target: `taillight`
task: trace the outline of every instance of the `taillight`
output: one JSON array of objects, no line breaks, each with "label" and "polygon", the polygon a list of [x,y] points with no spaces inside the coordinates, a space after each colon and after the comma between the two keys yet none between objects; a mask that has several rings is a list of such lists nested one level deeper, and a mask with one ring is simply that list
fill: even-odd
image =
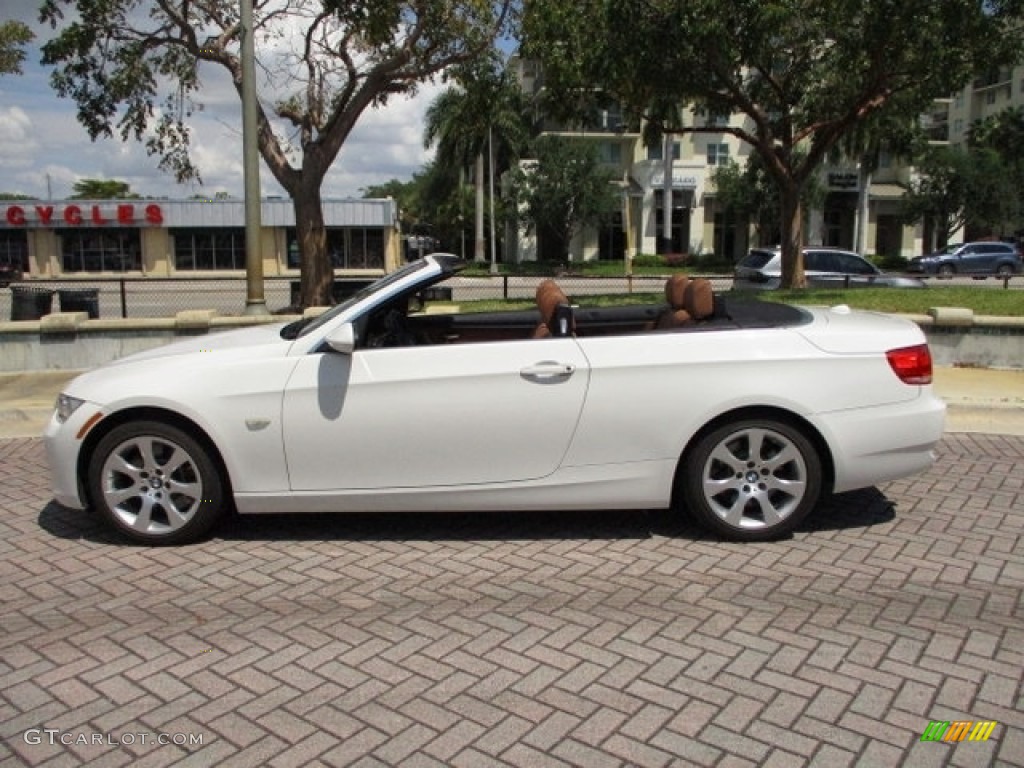
[{"label": "taillight", "polygon": [[891,367],[900,380],[909,385],[926,385],[932,383],[932,359],[927,343],[915,346],[902,348],[887,351],[886,356]]}]

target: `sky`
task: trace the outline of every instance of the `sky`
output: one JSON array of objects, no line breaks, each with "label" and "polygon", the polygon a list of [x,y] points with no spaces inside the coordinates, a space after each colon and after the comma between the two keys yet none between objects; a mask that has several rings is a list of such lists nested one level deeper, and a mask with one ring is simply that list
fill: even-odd
[{"label": "sky", "polygon": [[[37,34],[24,63],[22,75],[0,75],[0,192],[25,194],[41,199],[69,198],[75,181],[84,178],[116,179],[130,184],[132,191],[143,196],[181,198],[225,192],[234,197],[243,197],[241,104],[225,73],[213,64],[201,64],[202,90],[192,98],[204,106],[188,122],[193,128],[193,159],[199,167],[203,183],[177,184],[172,175],[158,170],[158,158],[147,155],[143,143],[119,138],[90,141],[87,131],[77,122],[75,102],[59,98],[49,84],[50,69],[39,65],[39,46],[52,32],[37,22],[38,0],[0,0],[0,21],[17,18],[28,24]],[[423,116],[430,102],[445,86],[427,83],[411,98],[393,97],[385,108],[365,110],[328,174],[322,188],[324,198],[363,197],[362,188],[396,179],[406,181],[427,162],[434,151],[423,149]],[[287,195],[261,161],[261,192],[264,197]]]}]

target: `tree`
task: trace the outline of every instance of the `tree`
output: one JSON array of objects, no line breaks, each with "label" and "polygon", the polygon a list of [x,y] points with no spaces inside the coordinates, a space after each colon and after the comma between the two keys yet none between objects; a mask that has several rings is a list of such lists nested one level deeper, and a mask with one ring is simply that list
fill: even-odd
[{"label": "tree", "polygon": [[25,56],[23,46],[32,40],[34,36],[30,29],[23,23],[16,20],[8,20],[0,24],[0,75],[7,74],[21,74],[21,64]]},{"label": "tree", "polygon": [[997,228],[1017,207],[1018,197],[998,155],[988,148],[973,148],[969,150],[948,146],[933,146],[918,162],[918,175],[908,186],[903,201],[903,216],[910,223],[928,218],[933,226],[934,242],[926,246],[932,251],[944,247],[952,235],[971,220],[977,225]]},{"label": "tree", "polygon": [[532,229],[539,237],[544,254],[555,260],[568,260],[572,240],[582,227],[595,223],[614,212],[619,206],[619,189],[612,182],[617,179],[612,172],[600,164],[595,149],[592,145],[558,136],[541,136],[536,145],[535,160],[518,170],[514,183],[517,199],[524,208]]},{"label": "tree", "polygon": [[74,182],[71,199],[101,200],[106,199],[136,199],[140,196],[132,192],[129,184],[125,182],[116,180],[84,178]]},{"label": "tree", "polygon": [[[262,53],[259,65],[266,87],[258,108],[258,145],[265,164],[294,202],[301,267],[301,300],[304,305],[328,303],[332,279],[321,202],[321,182],[365,109],[382,106],[395,95],[414,93],[419,85],[450,66],[471,60],[488,50],[504,26],[511,0],[319,0],[255,0],[255,32]],[[61,31],[43,47],[43,62],[55,66],[51,81],[59,95],[75,100],[79,119],[93,139],[114,134],[144,141],[148,152],[160,157],[160,168],[173,172],[179,181],[199,177],[189,155],[191,97],[201,90],[200,64],[225,69],[240,97],[242,84],[239,10],[236,0],[157,0],[142,7],[134,0],[44,0],[40,16]],[[77,12],[76,20],[63,22],[65,8]]]},{"label": "tree", "polygon": [[1024,144],[1024,107],[1013,107],[975,123],[970,128],[968,144],[972,151],[987,150],[995,154],[998,159],[996,167],[992,168],[994,185],[1002,188],[997,206],[972,214],[968,223],[972,228],[987,229],[998,234],[1024,234],[1024,154],[1020,151]]},{"label": "tree", "polygon": [[907,0],[897,3],[886,0],[742,0],[724,5],[720,0],[581,0],[571,4],[556,0],[533,0],[525,6],[523,42],[524,54],[542,61],[546,87],[566,105],[576,104],[575,95],[598,87],[644,115],[649,105],[670,101],[695,104],[710,114],[739,114],[744,120],[727,125],[688,126],[690,132],[727,132],[750,144],[779,188],[783,258],[782,284],[786,287],[803,286],[801,192],[839,141],[857,125],[881,113],[917,117],[937,98],[950,95],[993,61],[1007,64],[1021,60],[1021,0],[943,0]]},{"label": "tree", "polygon": [[497,145],[499,154],[517,156],[527,143],[528,135],[522,92],[508,71],[503,70],[495,57],[491,56],[461,69],[454,74],[457,85],[441,93],[428,108],[425,118],[424,143],[426,147],[437,145],[437,162],[461,168],[473,163],[476,206],[474,260],[485,261],[484,226],[484,156]]}]

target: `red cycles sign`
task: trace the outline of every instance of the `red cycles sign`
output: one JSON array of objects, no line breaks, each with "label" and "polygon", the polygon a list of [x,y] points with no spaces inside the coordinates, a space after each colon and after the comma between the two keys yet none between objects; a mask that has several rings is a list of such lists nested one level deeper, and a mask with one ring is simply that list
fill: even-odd
[{"label": "red cycles sign", "polygon": [[74,204],[68,204],[59,207],[47,204],[37,204],[29,206],[13,205],[8,206],[4,215],[6,223],[13,227],[45,227],[53,225],[105,225],[136,226],[141,224],[158,225],[163,224],[163,209],[157,204],[140,204],[121,203],[104,205],[94,204],[85,207]]}]

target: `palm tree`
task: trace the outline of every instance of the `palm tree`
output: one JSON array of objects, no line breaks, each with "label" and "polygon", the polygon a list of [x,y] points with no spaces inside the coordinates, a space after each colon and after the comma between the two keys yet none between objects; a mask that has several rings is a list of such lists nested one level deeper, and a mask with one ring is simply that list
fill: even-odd
[{"label": "palm tree", "polygon": [[493,181],[494,147],[506,163],[519,154],[527,142],[528,128],[525,118],[524,98],[521,90],[510,73],[498,67],[492,58],[457,72],[454,78],[459,85],[446,89],[432,103],[425,114],[424,146],[437,145],[436,162],[461,167],[473,164],[476,196],[476,216],[474,260],[485,261],[484,216],[484,153],[491,153],[491,172]]}]

